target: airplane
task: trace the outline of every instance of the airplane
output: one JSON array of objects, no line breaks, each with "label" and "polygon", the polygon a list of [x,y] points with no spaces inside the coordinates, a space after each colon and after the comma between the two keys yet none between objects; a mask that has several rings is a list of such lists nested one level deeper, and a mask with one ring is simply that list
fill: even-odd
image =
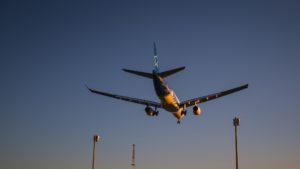
[{"label": "airplane", "polygon": [[185,69],[185,67],[180,67],[173,69],[161,72],[159,70],[159,65],[156,46],[155,42],[153,43],[154,53],[154,68],[152,73],[138,71],[127,69],[123,69],[123,71],[140,76],[147,78],[152,79],[155,91],[161,103],[152,101],[130,97],[104,92],[97,90],[92,89],[86,86],[89,91],[93,93],[102,95],[122,100],[139,104],[146,106],[145,111],[148,116],[158,116],[159,113],[158,108],[164,109],[170,113],[177,118],[177,123],[180,124],[180,120],[187,114],[186,108],[192,106],[193,114],[198,116],[201,114],[201,110],[198,105],[198,104],[213,100],[232,93],[248,88],[248,83],[231,89],[216,93],[187,100],[181,102],[176,95],[174,91],[170,88],[165,79],[167,77],[180,71]]}]

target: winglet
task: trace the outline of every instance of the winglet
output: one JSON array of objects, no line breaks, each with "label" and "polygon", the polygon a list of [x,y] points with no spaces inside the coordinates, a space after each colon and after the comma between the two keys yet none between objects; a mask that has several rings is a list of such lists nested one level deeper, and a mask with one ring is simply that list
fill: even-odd
[{"label": "winglet", "polygon": [[89,88],[87,84],[84,84],[87,89],[92,92],[92,89]]}]

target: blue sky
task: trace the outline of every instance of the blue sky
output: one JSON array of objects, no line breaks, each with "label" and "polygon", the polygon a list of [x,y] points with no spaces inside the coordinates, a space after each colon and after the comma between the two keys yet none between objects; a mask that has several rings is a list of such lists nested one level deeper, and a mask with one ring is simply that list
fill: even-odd
[{"label": "blue sky", "polygon": [[[300,149],[299,145],[300,139],[299,88],[300,16],[299,1],[162,1],[17,1],[0,1],[0,57],[1,82],[0,109],[0,168],[13,169],[17,168],[34,169],[70,168],[75,169],[91,167],[92,151],[92,136],[97,133],[103,137],[103,141],[97,144],[97,168],[130,168],[131,152],[131,144],[136,143],[137,168],[149,169],[158,168],[189,169],[204,168],[208,169],[221,168],[228,169],[234,167],[234,149],[232,118],[237,115],[241,117],[241,125],[239,129],[240,155],[240,166],[245,169],[261,168],[268,169],[293,169],[299,167]],[[84,85],[114,93],[150,100],[157,101],[151,80],[138,77],[122,72],[122,67],[143,71],[151,71],[153,67],[153,40],[157,43],[161,71],[185,65],[187,69],[166,79],[176,92],[180,100],[184,100],[216,92],[246,83],[250,84],[249,89],[200,105],[203,114],[198,118],[189,110],[181,125],[176,125],[176,119],[165,111],[161,110],[157,118],[147,117],[142,106],[91,94],[87,90]]]}]

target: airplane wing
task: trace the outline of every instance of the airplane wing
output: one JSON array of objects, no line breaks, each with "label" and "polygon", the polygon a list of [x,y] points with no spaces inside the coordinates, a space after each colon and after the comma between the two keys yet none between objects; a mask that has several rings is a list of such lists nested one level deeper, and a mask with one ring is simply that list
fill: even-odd
[{"label": "airplane wing", "polygon": [[248,84],[247,84],[234,88],[220,92],[204,96],[188,100],[184,101],[180,103],[180,107],[185,107],[183,106],[187,107],[197,104],[209,101],[232,93],[248,88]]},{"label": "airplane wing", "polygon": [[98,94],[110,97],[117,99],[123,100],[126,101],[135,103],[144,105],[148,106],[152,106],[156,108],[162,108],[161,104],[156,102],[146,100],[135,98],[124,96],[108,93],[100,91],[95,90],[90,88],[87,86],[86,86],[90,92],[97,94]]}]

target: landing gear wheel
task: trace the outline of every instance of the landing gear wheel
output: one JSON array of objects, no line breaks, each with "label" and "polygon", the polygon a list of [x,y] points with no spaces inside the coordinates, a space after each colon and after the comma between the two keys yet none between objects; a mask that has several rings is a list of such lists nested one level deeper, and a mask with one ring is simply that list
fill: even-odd
[{"label": "landing gear wheel", "polygon": [[180,124],[180,120],[179,121],[178,119],[177,124]]},{"label": "landing gear wheel", "polygon": [[158,116],[159,112],[157,109],[157,107],[155,107],[154,115],[157,116]]}]

